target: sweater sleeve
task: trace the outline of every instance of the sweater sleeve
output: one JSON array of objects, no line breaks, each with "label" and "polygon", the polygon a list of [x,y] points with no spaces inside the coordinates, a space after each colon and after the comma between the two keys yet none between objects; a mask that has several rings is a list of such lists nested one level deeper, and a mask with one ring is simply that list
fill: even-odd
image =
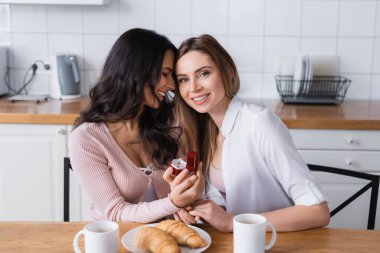
[{"label": "sweater sleeve", "polygon": [[261,148],[260,149],[270,171],[282,186],[284,190],[296,205],[303,205],[310,206],[322,203],[325,199],[315,178],[311,173],[306,164],[299,154],[286,127],[279,118],[268,111],[264,111],[260,115],[255,127],[256,129],[256,137]]},{"label": "sweater sleeve", "polygon": [[127,202],[120,192],[110,168],[108,164],[109,157],[105,154],[103,145],[96,137],[84,129],[77,128],[73,131],[69,139],[69,150],[71,163],[76,176],[81,186],[89,196],[92,204],[91,208],[93,218],[97,220],[102,219],[117,221],[123,221],[140,222],[144,223],[151,222],[172,214],[179,210],[172,202],[169,197],[167,197],[150,202],[131,203]]}]

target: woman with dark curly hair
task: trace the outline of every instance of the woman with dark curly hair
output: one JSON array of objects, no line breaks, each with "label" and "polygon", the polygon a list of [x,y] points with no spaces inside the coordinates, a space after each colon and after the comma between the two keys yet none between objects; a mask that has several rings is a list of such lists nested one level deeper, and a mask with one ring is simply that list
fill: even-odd
[{"label": "woman with dark curly hair", "polygon": [[82,112],[69,139],[69,152],[72,165],[79,182],[90,198],[90,220],[99,220],[130,221],[137,222],[151,222],[172,214],[191,203],[202,195],[204,181],[200,171],[197,175],[189,176],[185,170],[180,177],[185,180],[171,190],[162,177],[164,171],[172,159],[178,156],[179,144],[178,139],[181,133],[181,128],[175,127],[171,94],[175,87],[173,72],[177,49],[167,38],[152,31],[136,28],[123,33],[114,44],[106,60],[99,80],[90,92],[91,103],[86,111]]}]

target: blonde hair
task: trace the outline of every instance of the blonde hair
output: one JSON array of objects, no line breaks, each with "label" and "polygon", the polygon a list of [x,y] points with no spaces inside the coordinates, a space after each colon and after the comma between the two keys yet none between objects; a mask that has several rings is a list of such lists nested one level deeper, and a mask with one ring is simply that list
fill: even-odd
[{"label": "blonde hair", "polygon": [[[200,114],[186,104],[180,95],[177,82],[175,103],[177,118],[183,130],[180,140],[181,152],[192,150],[199,152],[201,161],[203,162],[203,170],[206,174],[216,150],[216,142],[219,131],[216,125],[208,114]],[[186,54],[192,51],[198,51],[209,56],[215,64],[219,71],[223,84],[227,98],[232,99],[236,94],[240,87],[240,82],[236,66],[233,61],[232,57],[228,53],[218,42],[215,38],[210,35],[205,34],[198,37],[189,38],[181,44],[176,61]]]}]

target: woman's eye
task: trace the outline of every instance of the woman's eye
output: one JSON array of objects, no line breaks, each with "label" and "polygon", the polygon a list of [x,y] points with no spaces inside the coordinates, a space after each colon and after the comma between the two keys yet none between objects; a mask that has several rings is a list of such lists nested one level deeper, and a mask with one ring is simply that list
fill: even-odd
[{"label": "woman's eye", "polygon": [[166,70],[162,71],[162,74],[165,78],[171,75],[172,75],[173,72],[170,70]]},{"label": "woman's eye", "polygon": [[187,78],[178,78],[178,83],[183,83],[187,81]]},{"label": "woman's eye", "polygon": [[207,71],[204,71],[200,72],[199,76],[201,77],[205,77],[209,75],[209,72]]}]

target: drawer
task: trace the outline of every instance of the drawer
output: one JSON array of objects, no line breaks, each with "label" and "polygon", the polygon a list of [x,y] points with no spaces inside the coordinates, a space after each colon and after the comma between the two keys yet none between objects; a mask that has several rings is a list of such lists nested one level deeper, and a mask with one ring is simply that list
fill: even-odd
[{"label": "drawer", "polygon": [[380,131],[360,131],[326,130],[317,130],[295,129],[291,129],[290,132],[297,149],[325,149],[332,150],[336,149],[341,150],[380,150]]},{"label": "drawer", "polygon": [[358,171],[371,172],[380,173],[380,151],[351,151],[317,150],[299,150],[299,153],[305,161],[306,163],[320,165],[330,166],[345,169],[353,170]]}]

